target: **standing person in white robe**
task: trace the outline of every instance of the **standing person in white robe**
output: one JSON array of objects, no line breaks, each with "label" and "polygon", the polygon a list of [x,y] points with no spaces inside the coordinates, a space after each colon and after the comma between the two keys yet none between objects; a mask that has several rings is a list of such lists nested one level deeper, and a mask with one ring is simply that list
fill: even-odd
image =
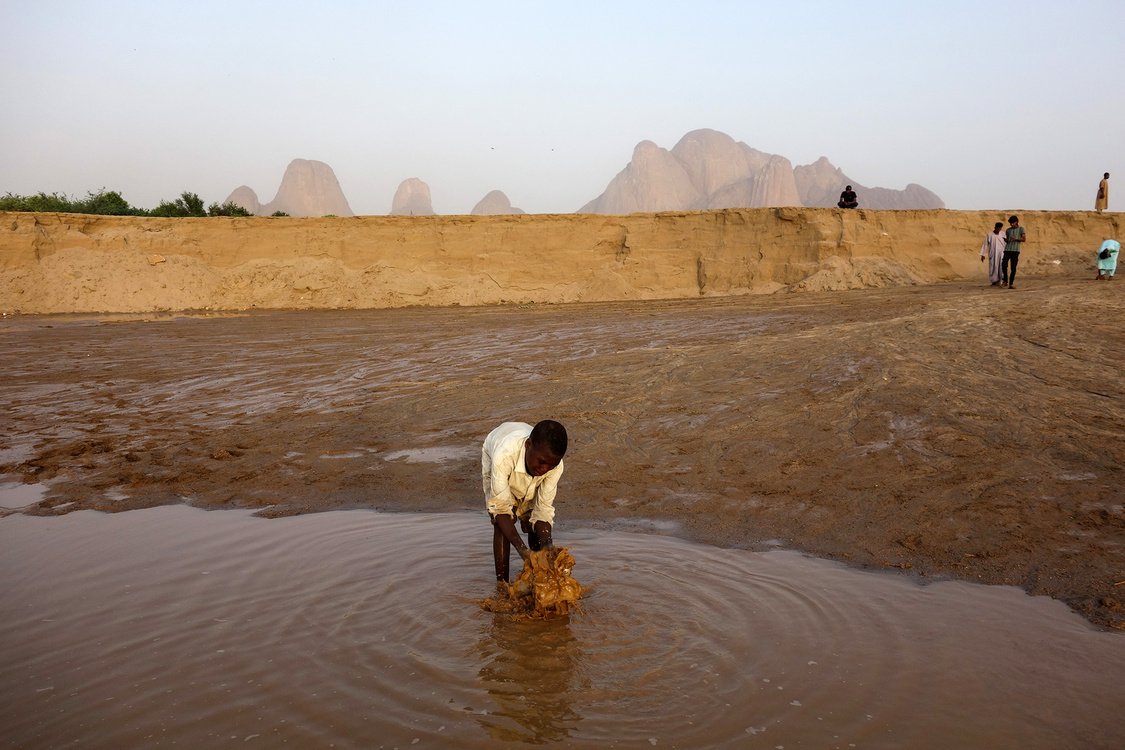
[{"label": "standing person in white robe", "polygon": [[1003,226],[1003,222],[997,222],[992,232],[986,236],[981,248],[981,262],[988,262],[988,275],[992,286],[999,286],[1002,278],[1001,267],[1002,259],[1006,244],[1005,237],[1000,233]]}]

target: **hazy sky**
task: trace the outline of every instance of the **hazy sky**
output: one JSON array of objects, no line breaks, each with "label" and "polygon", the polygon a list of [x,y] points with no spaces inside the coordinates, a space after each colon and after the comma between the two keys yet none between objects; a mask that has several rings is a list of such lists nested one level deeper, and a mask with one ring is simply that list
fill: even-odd
[{"label": "hazy sky", "polygon": [[269,202],[292,158],[318,159],[332,166],[355,213],[386,214],[400,181],[417,176],[430,186],[436,213],[467,213],[489,190],[502,189],[515,205],[531,212],[571,212],[601,193],[645,138],[669,149],[689,130],[708,127],[800,166],[823,155],[861,184],[900,189],[912,181],[930,188],[955,209],[1090,209],[1103,171],[1117,172],[1111,208],[1125,207],[1125,4],[1122,0],[889,2],[581,1],[335,2],[216,2],[0,0],[0,193],[60,192],[80,196],[104,186],[145,208],[188,189],[216,202],[244,183]]}]

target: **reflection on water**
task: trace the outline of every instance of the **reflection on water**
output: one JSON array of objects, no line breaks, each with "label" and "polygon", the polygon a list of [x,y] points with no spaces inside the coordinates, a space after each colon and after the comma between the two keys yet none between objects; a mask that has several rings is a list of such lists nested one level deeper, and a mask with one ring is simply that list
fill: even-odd
[{"label": "reflection on water", "polygon": [[477,675],[496,707],[495,712],[480,717],[479,722],[494,739],[537,744],[565,739],[582,719],[573,706],[582,687],[575,684],[575,665],[581,660],[579,640],[573,634],[568,618],[543,621],[517,621],[504,617],[493,617],[480,644],[481,667]]},{"label": "reflection on water", "polygon": [[577,558],[576,577],[591,588],[580,612],[560,621],[517,622],[479,610],[478,600],[492,591],[490,540],[477,515],[382,514],[355,510],[265,521],[240,512],[206,512],[179,506],[109,515],[83,511],[52,519],[13,515],[0,519],[0,665],[0,725],[6,746],[25,748],[242,745],[309,747],[495,747],[497,743],[575,747],[1125,748],[1125,638],[1093,629],[1061,604],[1011,589],[947,582],[921,587],[902,577],[859,572],[790,552],[755,553],[701,546],[664,536],[560,527],[559,534]]}]

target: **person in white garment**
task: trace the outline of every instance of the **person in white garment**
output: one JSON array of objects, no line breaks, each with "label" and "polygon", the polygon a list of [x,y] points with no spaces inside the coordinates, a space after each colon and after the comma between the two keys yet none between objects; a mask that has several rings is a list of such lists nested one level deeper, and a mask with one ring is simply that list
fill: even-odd
[{"label": "person in white garment", "polygon": [[[555,513],[554,503],[559,480],[564,470],[563,460],[567,447],[567,432],[558,421],[542,420],[534,426],[521,422],[505,422],[490,432],[482,446],[482,481],[486,506],[493,529],[493,549],[497,582],[508,582],[510,549],[513,545],[523,559],[532,551],[553,546],[552,530]],[[525,544],[516,527],[517,518],[529,541]]]},{"label": "person in white garment", "polygon": [[1006,243],[1005,239],[1001,232],[1004,222],[996,222],[993,231],[985,237],[981,247],[981,262],[988,262],[988,274],[991,286],[998,287],[1001,282],[1001,265]]},{"label": "person in white garment", "polygon": [[1117,240],[1111,239],[1105,239],[1097,252],[1096,259],[1098,273],[1095,280],[1113,280],[1115,274],[1120,248],[1120,244]]}]

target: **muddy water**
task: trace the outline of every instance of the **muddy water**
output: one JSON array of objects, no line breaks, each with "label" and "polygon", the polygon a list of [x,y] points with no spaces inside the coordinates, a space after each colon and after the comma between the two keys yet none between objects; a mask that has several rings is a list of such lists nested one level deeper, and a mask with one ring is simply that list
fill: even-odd
[{"label": "muddy water", "polygon": [[491,589],[488,526],[479,514],[386,514],[354,510],[277,519],[254,518],[245,511],[209,512],[178,506],[106,515],[87,510],[52,519],[13,515],[0,519],[0,665],[0,719],[6,747],[47,748],[75,743],[85,747],[492,747],[499,741],[583,747],[942,748],[1084,748],[1125,746],[1125,638],[1094,629],[1059,602],[1008,588],[949,582],[920,586],[900,576],[861,572],[787,551],[755,552],[714,548],[659,535],[563,526],[558,530],[579,561],[574,575],[591,588],[582,612],[554,622],[515,622],[480,610],[475,601]]}]

